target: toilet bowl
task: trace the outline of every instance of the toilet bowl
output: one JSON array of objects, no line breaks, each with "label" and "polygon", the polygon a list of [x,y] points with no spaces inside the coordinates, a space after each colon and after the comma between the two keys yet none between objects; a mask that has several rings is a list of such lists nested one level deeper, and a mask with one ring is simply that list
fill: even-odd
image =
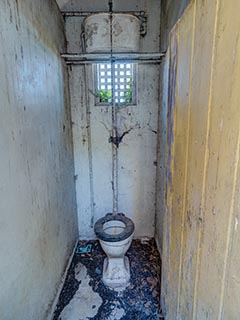
[{"label": "toilet bowl", "polygon": [[108,213],[106,216],[98,220],[95,224],[94,229],[95,233],[98,238],[103,249],[107,256],[104,261],[102,279],[104,284],[109,287],[114,289],[118,289],[125,288],[129,284],[130,280],[130,268],[129,259],[125,255],[131,244],[133,236],[134,230],[134,224],[132,220],[128,218],[122,213],[116,214]]}]

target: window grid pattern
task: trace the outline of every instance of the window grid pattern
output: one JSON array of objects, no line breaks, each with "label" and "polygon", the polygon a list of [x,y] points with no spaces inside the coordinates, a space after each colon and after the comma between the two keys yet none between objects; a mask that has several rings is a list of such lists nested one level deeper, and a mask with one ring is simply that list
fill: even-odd
[{"label": "window grid pattern", "polygon": [[[113,67],[114,73],[114,97],[116,105],[133,104],[134,96],[134,68],[133,64],[129,63],[115,63]],[[112,90],[111,67],[111,63],[106,63],[104,64],[97,64],[97,87],[99,99],[98,98],[100,104],[112,103]]]}]

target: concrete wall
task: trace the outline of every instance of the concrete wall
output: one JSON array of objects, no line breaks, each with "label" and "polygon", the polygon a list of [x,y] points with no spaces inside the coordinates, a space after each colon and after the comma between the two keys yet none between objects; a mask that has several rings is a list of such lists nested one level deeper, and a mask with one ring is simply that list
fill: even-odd
[{"label": "concrete wall", "polygon": [[240,302],[239,257],[240,240],[239,233],[240,192],[239,188],[240,178],[239,174],[240,164],[239,160],[240,148],[240,95],[239,91],[240,57],[239,35],[240,25],[239,15],[240,5],[233,0],[228,1],[194,0],[181,19],[175,26],[172,32],[170,46],[167,58],[169,66],[165,75],[167,79],[166,84],[168,113],[167,134],[167,209],[164,219],[164,225],[162,297],[162,304],[167,319],[187,319],[191,320],[202,319],[238,319]]},{"label": "concrete wall", "polygon": [[[123,143],[120,144],[118,161],[119,173],[119,212],[123,212],[134,220],[136,228],[135,237],[146,236],[153,237],[155,229],[155,193],[156,165],[157,119],[159,104],[159,68],[155,65],[141,65],[137,65],[137,105],[130,107],[126,107],[118,109],[118,129],[120,134],[130,129],[130,133],[124,137]],[[91,224],[91,200],[94,204],[94,222],[108,212],[112,212],[112,147],[109,141],[111,130],[112,112],[110,107],[94,107],[94,97],[88,89],[94,91],[93,85],[94,81],[92,67],[87,68],[87,80],[84,76],[84,66],[71,66],[70,71],[70,83],[72,112],[75,164],[76,183],[80,238],[91,238],[95,237]],[[114,10],[118,11],[127,10],[145,10],[148,16],[148,33],[141,41],[141,51],[147,52],[159,52],[160,2],[156,0],[140,1],[114,1]],[[66,20],[66,31],[68,43],[68,52],[75,53],[81,51],[81,40],[80,35],[82,28],[82,18],[73,17]],[[86,11],[95,11],[108,10],[108,1],[70,1],[62,10],[71,11],[77,10]],[[89,189],[89,148],[91,153],[93,168],[93,192]],[[89,142],[89,133],[87,129],[87,113],[90,118],[91,146]],[[86,100],[89,100],[90,114],[86,108]],[[86,79],[88,84],[87,95],[85,93]]]},{"label": "concrete wall", "polygon": [[0,147],[1,152],[0,169],[0,303],[0,319],[5,320],[35,320],[46,319],[46,313],[54,297],[68,259],[77,237],[77,225],[75,201],[73,160],[71,130],[67,88],[64,84],[66,71],[58,51],[64,49],[64,28],[62,19],[54,1],[27,1],[2,0],[0,7],[0,41],[1,45],[0,64]]}]

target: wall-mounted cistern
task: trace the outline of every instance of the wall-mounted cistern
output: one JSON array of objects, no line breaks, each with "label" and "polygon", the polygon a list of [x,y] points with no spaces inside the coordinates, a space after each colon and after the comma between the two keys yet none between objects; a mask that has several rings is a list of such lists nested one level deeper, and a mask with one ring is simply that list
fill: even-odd
[{"label": "wall-mounted cistern", "polygon": [[[135,16],[130,14],[120,13],[113,13],[111,18],[109,13],[96,13],[89,16],[85,19],[83,24],[84,28],[84,37],[85,49],[87,53],[106,52],[110,52],[112,47],[113,52],[138,52],[140,44],[140,36],[141,22],[139,18]],[[110,36],[112,32],[112,42]]]}]

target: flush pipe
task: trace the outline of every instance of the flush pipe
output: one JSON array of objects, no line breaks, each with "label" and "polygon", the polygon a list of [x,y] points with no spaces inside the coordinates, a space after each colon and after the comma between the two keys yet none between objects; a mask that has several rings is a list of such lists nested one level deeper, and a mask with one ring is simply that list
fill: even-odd
[{"label": "flush pipe", "polygon": [[[86,121],[87,141],[88,151],[89,173],[89,181],[90,203],[90,227],[92,228],[94,227],[95,207],[93,177],[93,166],[92,151],[92,147],[91,126],[91,113],[90,109],[89,92],[88,88],[89,84],[88,72],[87,68],[89,67],[85,64],[84,63],[83,72],[84,77],[85,93],[85,101]],[[81,36],[81,40],[82,52],[86,52],[85,43],[85,35],[83,31],[82,30]]]},{"label": "flush pipe", "polygon": [[93,169],[92,148],[91,127],[91,116],[90,105],[88,87],[89,83],[87,65],[84,65],[84,72],[85,92],[85,96],[86,116],[86,121],[87,139],[88,151],[89,171],[89,176],[90,206],[91,215],[90,222],[90,227],[93,228],[94,226],[95,206],[94,196],[93,175]]},{"label": "flush pipe", "polygon": [[[116,102],[115,101],[115,62],[113,56],[113,1],[109,0],[108,4],[109,6],[110,29],[110,51],[111,73],[111,98],[112,120],[112,137],[118,137],[117,122]],[[113,214],[117,214],[118,212],[118,147],[116,144],[112,143],[112,181],[113,203]]]}]

